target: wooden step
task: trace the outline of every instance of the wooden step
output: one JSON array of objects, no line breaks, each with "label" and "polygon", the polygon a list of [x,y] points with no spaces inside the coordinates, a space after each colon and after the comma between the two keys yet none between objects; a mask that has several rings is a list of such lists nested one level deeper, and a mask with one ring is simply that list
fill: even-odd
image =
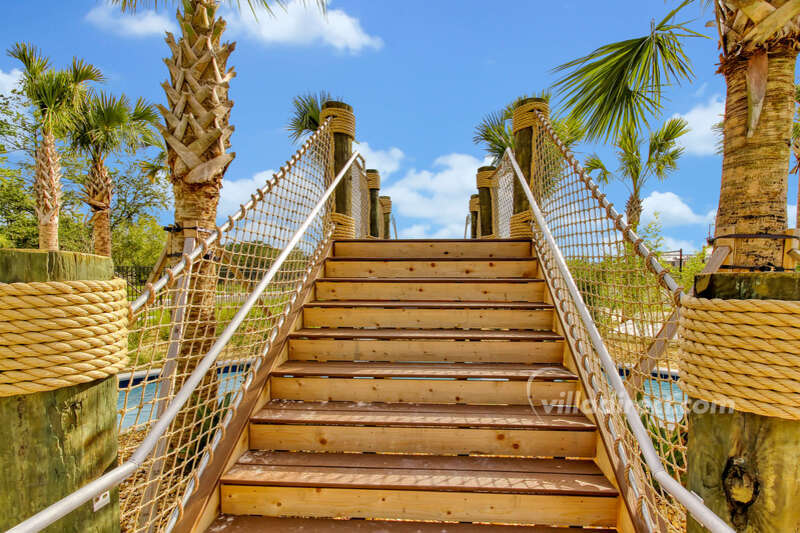
[{"label": "wooden step", "polygon": [[512,240],[508,239],[500,240],[470,240],[443,239],[439,240],[396,240],[386,241],[364,240],[343,240],[334,242],[334,257],[394,257],[417,258],[460,257],[529,257],[533,256],[531,240],[527,239]]},{"label": "wooden step", "polygon": [[317,300],[405,300],[500,301],[541,302],[544,298],[544,281],[540,279],[498,278],[466,278],[426,277],[412,278],[322,278],[317,280],[315,288]]},{"label": "wooden step", "polygon": [[614,526],[618,493],[591,461],[514,459],[475,457],[453,457],[352,454],[248,453],[221,478],[221,505],[223,513],[277,516],[372,518],[393,518],[419,520],[451,519],[455,521],[478,521],[497,520],[498,516],[511,523]]},{"label": "wooden step", "polygon": [[571,398],[577,388],[576,377],[565,369],[552,365],[524,365],[489,363],[432,363],[416,364],[410,363],[312,362],[290,361],[279,367],[271,374],[271,389],[273,398],[291,400],[314,401],[353,401],[399,403],[511,404],[524,405],[533,402],[538,405],[542,402],[562,402]]},{"label": "wooden step", "polygon": [[333,278],[392,278],[415,277],[451,277],[474,278],[534,278],[538,273],[538,264],[535,258],[478,258],[458,257],[423,259],[412,259],[404,257],[378,257],[372,258],[350,257],[330,257],[325,264],[325,276]]},{"label": "wooden step", "polygon": [[293,339],[370,339],[393,340],[434,340],[505,341],[564,341],[563,336],[550,331],[516,330],[493,331],[485,330],[441,329],[436,330],[414,329],[383,329],[377,330],[354,328],[325,329],[321,328],[313,329],[302,328],[289,336]]},{"label": "wooden step", "polygon": [[[580,528],[558,528],[542,526],[533,526],[432,522],[387,521],[377,520],[352,520],[293,518],[282,518],[240,515],[221,515],[206,531],[206,533],[260,533],[269,532],[294,533],[498,533],[582,533],[587,530]],[[603,529],[591,529],[590,533],[615,533],[615,530]]]},{"label": "wooden step", "polygon": [[533,409],[529,406],[498,406],[364,403],[344,402],[292,402],[273,400],[250,419],[250,447],[265,450],[299,450],[325,452],[360,452],[509,455],[534,456],[592,457],[596,450],[595,426],[584,415],[571,409],[552,409],[549,413],[541,408]]},{"label": "wooden step", "polygon": [[550,330],[553,326],[553,309],[550,305],[538,303],[438,302],[418,301],[410,302],[368,301],[311,302],[303,307],[303,323],[305,328],[387,328],[458,329],[517,329]]}]

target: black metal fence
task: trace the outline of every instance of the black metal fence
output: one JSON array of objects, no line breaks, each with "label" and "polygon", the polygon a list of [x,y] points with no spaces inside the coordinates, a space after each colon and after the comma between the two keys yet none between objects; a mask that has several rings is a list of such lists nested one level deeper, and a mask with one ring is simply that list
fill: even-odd
[{"label": "black metal fence", "polygon": [[137,266],[115,265],[115,275],[126,280],[127,284],[127,295],[129,300],[135,300],[143,291],[148,278],[152,270],[152,267],[142,266]]}]

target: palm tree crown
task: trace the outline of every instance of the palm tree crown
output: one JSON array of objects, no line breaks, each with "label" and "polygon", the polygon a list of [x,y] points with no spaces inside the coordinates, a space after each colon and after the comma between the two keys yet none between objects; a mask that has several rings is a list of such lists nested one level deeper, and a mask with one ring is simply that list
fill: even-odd
[{"label": "palm tree crown", "polygon": [[598,156],[594,153],[586,160],[585,169],[588,173],[596,172],[595,178],[602,184],[608,184],[614,177],[625,184],[631,193],[625,209],[628,222],[634,229],[638,226],[642,210],[641,194],[651,176],[663,182],[672,171],[676,170],[678,161],[685,149],[677,145],[677,140],[689,131],[687,121],[681,118],[673,118],[666,122],[659,130],[650,133],[646,160],[642,156],[641,147],[643,140],[635,129],[630,124],[624,128],[615,145],[620,166],[617,175],[611,173]]},{"label": "palm tree crown", "polygon": [[294,142],[300,140],[304,135],[312,133],[318,129],[320,125],[320,115],[322,107],[326,102],[333,100],[329,92],[321,91],[318,93],[308,93],[294,97],[292,101],[292,114],[286,127],[290,138]]}]

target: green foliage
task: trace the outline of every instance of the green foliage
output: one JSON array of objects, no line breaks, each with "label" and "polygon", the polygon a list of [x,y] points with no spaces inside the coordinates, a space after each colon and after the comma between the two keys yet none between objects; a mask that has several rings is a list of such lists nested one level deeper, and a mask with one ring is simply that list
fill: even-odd
[{"label": "green foliage", "polygon": [[154,217],[145,214],[140,216],[135,222],[125,221],[113,226],[112,235],[112,257],[115,265],[154,267],[166,243],[166,234]]},{"label": "green foliage", "polygon": [[705,37],[687,27],[688,22],[675,22],[675,17],[691,0],[685,0],[657,24],[652,25],[651,30],[647,35],[602,46],[587,55],[556,67],[554,72],[563,72],[564,76],[555,83],[556,91],[565,97],[564,108],[584,123],[590,139],[615,138],[626,128],[637,130],[648,123],[648,116],[656,115],[662,108],[662,88],[682,79],[691,80],[693,76],[690,61],[683,48],[682,39],[688,37]]},{"label": "green foliage", "polygon": [[686,482],[682,475],[686,471],[685,454],[675,451],[684,449],[688,441],[688,432],[682,429],[682,425],[674,424],[668,425],[654,414],[651,408],[640,401],[638,404],[641,420],[645,428],[647,429],[654,447],[660,457],[671,459],[663,462],[665,468],[670,475],[681,482]]},{"label": "green foliage", "polygon": [[671,273],[678,283],[688,293],[694,284],[695,275],[699,275],[706,265],[706,260],[709,247],[705,246],[702,250],[691,256],[684,263],[682,269],[676,272],[673,268]]},{"label": "green foliage", "polygon": [[315,132],[321,124],[320,115],[323,104],[332,100],[331,94],[323,90],[318,93],[308,93],[294,97],[292,101],[292,114],[286,127],[289,133],[289,137],[293,142],[297,142],[305,135]]}]

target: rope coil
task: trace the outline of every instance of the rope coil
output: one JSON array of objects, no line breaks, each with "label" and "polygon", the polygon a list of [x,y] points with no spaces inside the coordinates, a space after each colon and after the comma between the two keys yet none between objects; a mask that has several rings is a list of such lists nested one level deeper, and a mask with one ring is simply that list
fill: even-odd
[{"label": "rope coil", "polygon": [[479,189],[484,187],[493,188],[497,186],[496,173],[496,169],[494,170],[479,170],[476,175],[476,185]]},{"label": "rope coil", "polygon": [[354,218],[346,214],[333,212],[331,215],[331,221],[335,224],[334,239],[354,239],[356,235],[355,220]]},{"label": "rope coil", "polygon": [[685,393],[691,397],[748,412],[766,416],[800,420],[800,313],[800,302],[773,300],[735,300],[705,299],[687,296],[683,298],[680,325],[681,350],[680,367],[681,375],[680,384]]},{"label": "rope coil", "polygon": [[380,189],[380,184],[381,180],[380,175],[376,170],[369,169],[366,171],[367,187],[370,189]]},{"label": "rope coil", "polygon": [[127,300],[126,283],[122,278],[108,281],[72,281],[17,283],[0,283],[0,396],[10,396],[52,390],[105,378],[114,375],[127,365],[129,304]]},{"label": "rope coil", "polygon": [[532,214],[530,210],[526,210],[515,214],[510,217],[510,238],[532,238],[533,234],[531,225],[532,219]]},{"label": "rope coil", "polygon": [[331,116],[330,127],[330,132],[345,134],[355,140],[355,130],[356,126],[354,113],[347,109],[336,107],[323,108],[320,112],[320,123],[324,123],[327,118]]},{"label": "rope coil", "polygon": [[521,104],[514,109],[512,116],[512,133],[516,133],[520,130],[538,125],[539,121],[534,111],[538,110],[546,115],[549,110],[549,105],[544,100],[535,100]]}]

